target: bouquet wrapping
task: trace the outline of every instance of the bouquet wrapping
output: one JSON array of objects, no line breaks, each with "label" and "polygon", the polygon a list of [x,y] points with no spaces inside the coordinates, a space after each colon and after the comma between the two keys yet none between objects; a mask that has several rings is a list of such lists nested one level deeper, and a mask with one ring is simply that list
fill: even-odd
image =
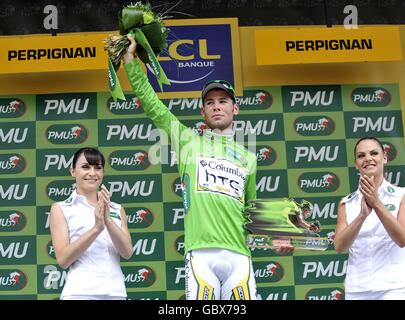
[{"label": "bouquet wrapping", "polygon": [[135,38],[137,45],[136,54],[143,63],[150,65],[157,79],[160,88],[162,91],[162,84],[171,84],[167,78],[156,57],[167,47],[167,38],[168,30],[164,24],[164,15],[153,12],[149,3],[136,2],[135,4],[131,4],[122,8],[118,13],[118,17],[120,36],[112,36],[105,40],[105,44],[104,49],[108,51],[109,61],[109,86],[114,100],[119,99],[125,99],[120,86],[115,72],[119,69],[122,57],[128,49],[130,42],[127,37],[128,33]]}]

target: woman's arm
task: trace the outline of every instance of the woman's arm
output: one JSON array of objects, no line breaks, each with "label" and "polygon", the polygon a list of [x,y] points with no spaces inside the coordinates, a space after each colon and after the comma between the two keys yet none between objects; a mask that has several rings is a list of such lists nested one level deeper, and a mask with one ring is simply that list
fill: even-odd
[{"label": "woman's arm", "polygon": [[347,224],[346,215],[346,207],[344,203],[340,203],[338,209],[338,215],[335,233],[334,245],[335,249],[339,254],[348,250],[355,240],[365,220],[372,210],[367,206],[367,205],[363,197],[361,204],[361,211],[359,215],[349,224]]},{"label": "woman's arm", "polygon": [[66,269],[82,255],[85,250],[91,245],[104,228],[104,205],[100,202],[95,210],[96,222],[94,226],[73,243],[70,243],[69,238],[69,232],[67,222],[61,208],[56,203],[52,205],[50,215],[50,228],[52,240],[52,243],[54,247],[57,261],[60,267]]},{"label": "woman's arm", "polygon": [[369,206],[373,208],[384,227],[387,232],[391,238],[399,247],[403,248],[405,245],[405,194],[401,200],[400,207],[398,211],[397,219],[391,214],[381,201],[378,196],[378,188],[375,186],[373,177],[363,176],[360,181],[360,189]]},{"label": "woman's arm", "polygon": [[127,260],[132,256],[133,252],[132,242],[130,234],[128,230],[127,222],[127,218],[123,207],[120,208],[120,213],[121,227],[118,226],[110,215],[110,197],[108,189],[103,184],[101,187],[101,193],[100,191],[99,196],[105,204],[104,217],[104,222],[112,241],[115,248],[118,252],[120,256]]},{"label": "woman's arm", "polygon": [[105,224],[111,238],[114,246],[120,255],[122,257],[127,260],[130,259],[133,253],[133,249],[132,242],[130,234],[128,230],[127,221],[125,210],[121,206],[120,210],[121,224],[121,228],[116,224],[107,212],[105,216]]}]

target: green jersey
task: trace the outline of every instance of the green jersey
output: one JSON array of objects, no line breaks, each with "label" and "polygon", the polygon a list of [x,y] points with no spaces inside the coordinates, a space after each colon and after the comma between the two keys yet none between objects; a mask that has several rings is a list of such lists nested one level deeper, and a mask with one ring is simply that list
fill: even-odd
[{"label": "green jersey", "polygon": [[233,135],[218,134],[205,129],[203,135],[198,135],[191,129],[182,124],[159,99],[138,62],[135,60],[125,65],[125,69],[129,80],[135,93],[140,100],[146,114],[158,128],[163,130],[167,135],[176,154],[182,186],[183,201],[185,212],[184,224],[185,234],[185,253],[193,249],[210,248],[224,248],[250,256],[250,251],[246,245],[247,232],[244,226],[248,220],[244,211],[247,201],[256,198],[256,156],[241,145],[235,142]]}]

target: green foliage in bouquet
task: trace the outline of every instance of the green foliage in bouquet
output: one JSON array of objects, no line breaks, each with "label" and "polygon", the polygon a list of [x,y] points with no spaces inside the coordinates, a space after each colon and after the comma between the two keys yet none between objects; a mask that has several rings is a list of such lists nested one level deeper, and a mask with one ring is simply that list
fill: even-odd
[{"label": "green foliage in bouquet", "polygon": [[115,70],[118,70],[121,60],[122,55],[126,52],[130,44],[129,40],[127,38],[127,34],[133,34],[138,44],[137,45],[136,53],[140,60],[146,64],[150,64],[151,62],[150,56],[142,45],[141,40],[137,38],[137,33],[135,29],[139,29],[143,33],[153,52],[156,56],[162,52],[167,46],[167,38],[168,30],[164,25],[164,20],[166,17],[161,13],[155,13],[153,12],[149,3],[145,4],[141,2],[136,2],[135,4],[131,4],[122,8],[118,13],[120,36],[113,36],[105,40],[105,50],[107,50]]}]

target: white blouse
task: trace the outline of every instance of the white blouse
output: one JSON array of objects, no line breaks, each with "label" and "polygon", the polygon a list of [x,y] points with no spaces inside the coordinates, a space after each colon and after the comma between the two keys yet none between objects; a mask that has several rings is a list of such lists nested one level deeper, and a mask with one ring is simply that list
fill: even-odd
[{"label": "white blouse", "polygon": [[[123,273],[120,266],[120,258],[119,254],[113,245],[111,238],[106,228],[104,229],[89,247],[69,268],[67,279],[61,294],[61,299],[66,296],[101,295],[120,297],[127,297]],[[86,197],[78,195],[75,190],[67,200],[58,203],[62,210],[68,224],[70,244],[74,242],[82,235],[94,226],[95,222],[94,207],[88,203]],[[110,214],[114,222],[121,227],[120,212],[121,206],[110,201]]]},{"label": "white blouse", "polygon": [[[345,290],[348,292],[378,291],[399,288],[405,288],[405,248],[401,248],[391,239],[374,210],[373,210],[366,219],[361,228],[357,237],[350,248],[345,283]],[[385,206],[394,217],[397,218],[401,201],[405,192],[405,188],[397,187],[392,185],[385,180],[378,190],[379,197]],[[360,214],[362,195],[358,189],[357,191],[349,195],[342,199],[342,203],[346,203],[346,216],[348,225]]]}]

